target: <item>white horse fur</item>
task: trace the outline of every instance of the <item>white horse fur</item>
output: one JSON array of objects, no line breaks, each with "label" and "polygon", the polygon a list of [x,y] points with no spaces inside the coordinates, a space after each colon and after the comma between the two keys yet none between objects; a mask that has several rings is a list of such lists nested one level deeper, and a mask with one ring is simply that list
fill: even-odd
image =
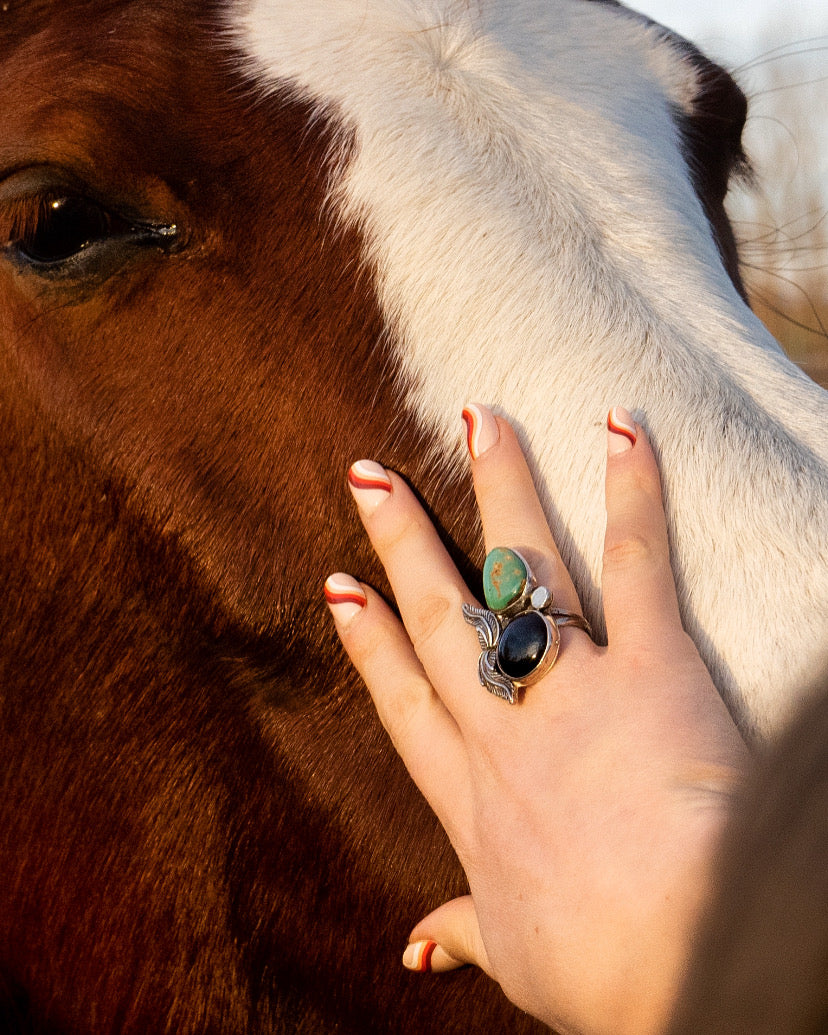
[{"label": "white horse fur", "polygon": [[606,411],[614,404],[626,405],[646,427],[660,455],[676,570],[685,620],[740,724],[750,734],[764,736],[778,728],[805,687],[828,639],[828,396],[791,364],[739,296],[725,271],[690,177],[671,109],[690,112],[700,89],[693,64],[656,27],[616,6],[583,0],[253,0],[229,13],[233,38],[249,56],[251,70],[264,89],[290,88],[341,120],[350,144],[331,191],[343,219],[358,222],[369,243],[377,291],[411,402],[425,426],[438,432],[444,453],[433,463],[461,463],[459,412],[466,401],[486,402],[518,424],[555,533],[588,612],[600,629],[600,569],[605,518],[603,492]]}]

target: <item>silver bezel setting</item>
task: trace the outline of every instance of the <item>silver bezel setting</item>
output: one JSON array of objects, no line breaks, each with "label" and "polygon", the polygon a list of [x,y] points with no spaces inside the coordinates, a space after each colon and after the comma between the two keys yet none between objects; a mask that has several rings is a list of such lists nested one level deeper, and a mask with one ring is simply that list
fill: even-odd
[{"label": "silver bezel setting", "polygon": [[[513,704],[517,703],[519,691],[540,681],[551,669],[558,659],[561,643],[560,629],[567,625],[583,630],[591,637],[592,633],[588,622],[583,616],[554,607],[553,593],[546,587],[538,584],[526,559],[518,550],[512,550],[520,559],[527,570],[526,582],[520,596],[501,612],[466,604],[461,607],[465,621],[475,627],[481,647],[481,653],[478,660],[478,673],[480,684],[491,693]],[[530,672],[522,678],[513,678],[504,673],[498,661],[498,646],[502,632],[519,616],[534,611],[542,617],[547,631],[547,642],[542,656]]]}]

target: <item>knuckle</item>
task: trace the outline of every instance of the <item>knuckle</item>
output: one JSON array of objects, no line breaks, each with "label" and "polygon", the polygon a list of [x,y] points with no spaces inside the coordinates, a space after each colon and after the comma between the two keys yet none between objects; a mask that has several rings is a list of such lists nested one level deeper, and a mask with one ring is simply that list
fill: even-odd
[{"label": "knuckle", "polygon": [[355,662],[363,666],[374,663],[377,659],[382,657],[387,648],[387,630],[383,623],[369,621],[357,624],[360,618],[371,617],[362,612],[354,621],[346,632],[348,649]]},{"label": "knuckle", "polygon": [[416,651],[420,650],[448,620],[460,615],[463,599],[459,591],[448,590],[425,594],[412,604],[406,623],[409,635]]},{"label": "knuckle", "polygon": [[390,556],[399,551],[405,549],[408,543],[417,542],[422,536],[424,525],[421,515],[407,506],[398,503],[387,509],[381,507],[371,516],[369,528],[372,540],[376,548],[382,553]]},{"label": "knuckle", "polygon": [[407,757],[411,755],[414,745],[420,742],[422,725],[429,706],[437,695],[425,677],[417,676],[401,681],[397,687],[392,706],[389,707],[379,716],[397,751]]},{"label": "knuckle", "polygon": [[604,564],[605,570],[613,570],[644,566],[651,566],[655,560],[655,552],[649,540],[640,535],[632,534],[607,543],[604,554]]},{"label": "knuckle", "polygon": [[630,498],[645,497],[648,501],[661,500],[660,480],[652,469],[645,469],[635,466],[624,468],[622,476],[623,487]]}]

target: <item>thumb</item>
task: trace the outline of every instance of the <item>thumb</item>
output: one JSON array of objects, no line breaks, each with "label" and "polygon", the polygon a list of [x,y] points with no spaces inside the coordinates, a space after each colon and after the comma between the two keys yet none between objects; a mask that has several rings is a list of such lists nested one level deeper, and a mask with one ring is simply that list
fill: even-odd
[{"label": "thumb", "polygon": [[464,896],[443,904],[417,924],[412,932],[403,957],[403,966],[412,971],[440,973],[456,969],[466,964],[475,964],[491,976],[491,968],[481,935],[475,907],[471,896]]}]

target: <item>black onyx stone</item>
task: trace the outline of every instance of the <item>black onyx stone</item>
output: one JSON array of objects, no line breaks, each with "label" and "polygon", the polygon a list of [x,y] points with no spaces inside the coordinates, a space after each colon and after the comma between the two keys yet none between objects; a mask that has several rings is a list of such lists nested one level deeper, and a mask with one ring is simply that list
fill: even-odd
[{"label": "black onyx stone", "polygon": [[500,636],[497,648],[497,662],[502,673],[511,679],[523,679],[533,671],[544,656],[549,639],[549,631],[543,616],[537,612],[529,612],[516,618],[507,625]]}]

